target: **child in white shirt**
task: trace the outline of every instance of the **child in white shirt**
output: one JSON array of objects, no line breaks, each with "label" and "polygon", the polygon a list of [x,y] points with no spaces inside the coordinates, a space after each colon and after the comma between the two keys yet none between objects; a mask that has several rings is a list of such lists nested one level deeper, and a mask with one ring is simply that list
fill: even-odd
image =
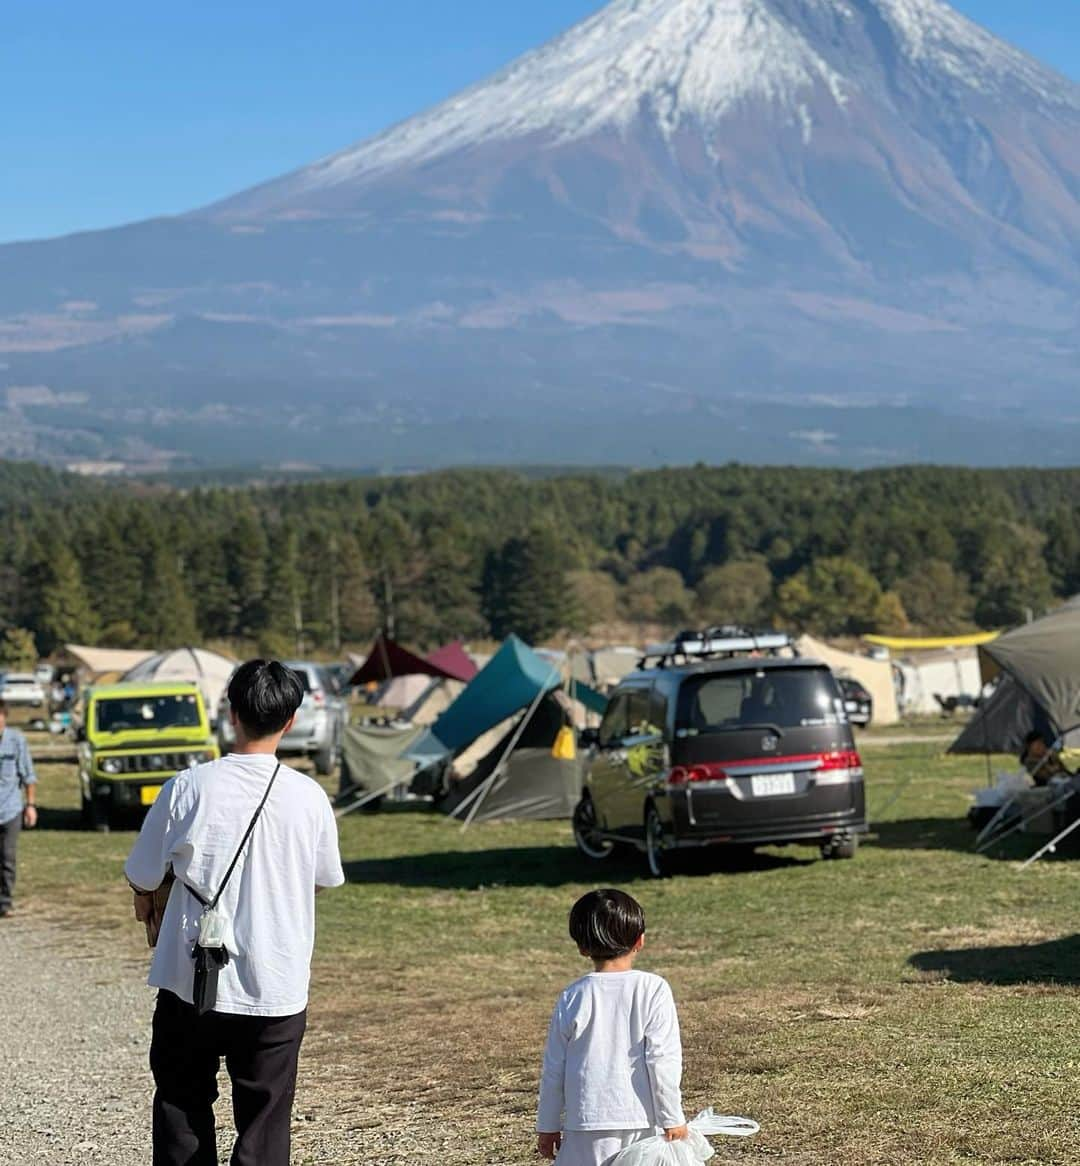
[{"label": "child in white shirt", "polygon": [[573,905],[568,928],[582,955],[593,960],[595,969],[563,991],[554,1010],[544,1056],[537,1121],[539,1154],[561,1166],[603,1166],[619,1151],[662,1130],[669,1141],[682,1140],[689,1134],[681,1102],[682,1055],[678,1019],[670,987],[660,976],[633,970],[634,959],[644,946],[645,922],[642,907],[626,893],[611,889],[590,892]]}]

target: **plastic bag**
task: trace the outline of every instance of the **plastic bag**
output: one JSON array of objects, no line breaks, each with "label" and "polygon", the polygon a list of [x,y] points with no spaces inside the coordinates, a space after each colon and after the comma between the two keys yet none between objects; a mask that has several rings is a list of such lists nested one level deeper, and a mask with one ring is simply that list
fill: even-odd
[{"label": "plastic bag", "polygon": [[571,761],[576,760],[576,737],[573,729],[568,726],[563,726],[559,731],[552,749],[552,755],[556,760]]},{"label": "plastic bag", "polygon": [[715,1152],[707,1140],[709,1136],[750,1136],[759,1132],[759,1125],[749,1119],[719,1115],[710,1107],[703,1111],[689,1123],[689,1135],[687,1139],[675,1142],[667,1142],[662,1134],[637,1143],[621,1151],[609,1162],[607,1166],[696,1166],[711,1159]]}]

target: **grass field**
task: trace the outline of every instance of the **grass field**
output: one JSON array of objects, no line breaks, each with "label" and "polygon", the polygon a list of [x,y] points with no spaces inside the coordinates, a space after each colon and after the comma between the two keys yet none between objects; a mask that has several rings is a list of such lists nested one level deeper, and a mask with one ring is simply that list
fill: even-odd
[{"label": "grass field", "polygon": [[[986,780],[982,761],[942,758],[935,742],[882,748],[866,742],[870,813],[909,781],[853,862],[822,863],[810,849],[767,850],[739,870],[704,861],[668,882],[646,881],[641,860],[631,855],[596,867],[575,855],[567,824],[485,824],[468,831],[417,809],[351,816],[340,824],[349,885],[321,899],[312,1027],[305,1057],[320,1091],[299,1098],[320,1117],[355,1131],[358,1162],[516,1165],[533,1161],[532,1119],[540,1052],[552,1001],[563,985],[586,969],[565,936],[565,915],[577,894],[595,885],[622,885],[642,900],[650,924],[642,965],[671,980],[684,1024],[686,1103],[755,1117],[764,1129],[755,1140],[719,1144],[716,1162],[773,1161],[802,1164],[1074,1163],[1080,1159],[1080,1121],[1074,1101],[1080,1061],[1078,1025],[1080,862],[1061,856],[1021,874],[1009,859],[1035,848],[1022,838],[1008,857],[976,858],[964,816],[968,791]],[[43,830],[24,839],[19,876],[26,906],[53,915],[89,918],[139,955],[119,871],[131,834],[93,835],[78,830],[73,767],[42,765]]]}]

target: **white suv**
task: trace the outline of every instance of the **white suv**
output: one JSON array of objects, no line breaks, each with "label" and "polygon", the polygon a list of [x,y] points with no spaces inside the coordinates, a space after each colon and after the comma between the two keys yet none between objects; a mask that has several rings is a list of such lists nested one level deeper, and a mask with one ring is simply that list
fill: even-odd
[{"label": "white suv", "polygon": [[45,689],[33,673],[5,673],[0,681],[0,697],[8,706],[43,708],[46,702]]},{"label": "white suv", "polygon": [[[321,775],[331,775],[338,766],[348,713],[347,701],[340,695],[332,669],[328,666],[306,661],[284,661],[299,677],[305,689],[304,699],[297,712],[293,728],[282,740],[278,753],[284,755],[305,755],[313,758],[316,770]],[[228,692],[222,696],[218,710],[217,727],[219,741],[223,751],[229,750],[236,741],[229,717]]]}]

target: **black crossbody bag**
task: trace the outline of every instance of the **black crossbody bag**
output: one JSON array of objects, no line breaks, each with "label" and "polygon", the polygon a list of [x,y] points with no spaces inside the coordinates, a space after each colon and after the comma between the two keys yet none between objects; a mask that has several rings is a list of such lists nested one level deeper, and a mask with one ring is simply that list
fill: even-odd
[{"label": "black crossbody bag", "polygon": [[[194,961],[193,1004],[197,1015],[201,1016],[213,1010],[216,1006],[219,971],[229,962],[229,953],[225,947],[204,947],[197,940],[191,952]],[[218,890],[211,900],[206,899],[188,884],[184,884],[196,900],[208,911],[214,911],[222,895],[262,812],[280,768],[280,761],[276,766],[261,800],[251,820]]]}]

